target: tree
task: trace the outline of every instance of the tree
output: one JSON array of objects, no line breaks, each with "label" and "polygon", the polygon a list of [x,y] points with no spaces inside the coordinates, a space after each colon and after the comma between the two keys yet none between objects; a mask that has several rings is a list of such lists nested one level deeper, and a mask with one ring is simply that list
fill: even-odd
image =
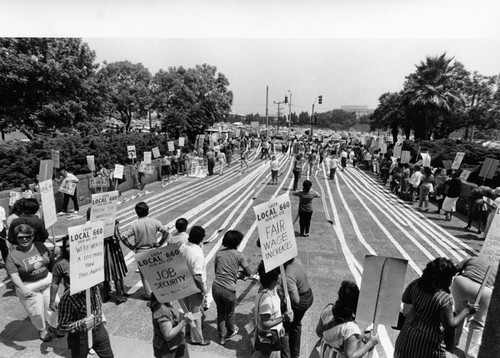
[{"label": "tree", "polygon": [[375,130],[379,129],[386,130],[390,130],[393,137],[393,142],[396,143],[397,141],[400,128],[402,128],[408,140],[411,129],[411,124],[406,120],[404,107],[402,105],[402,93],[393,92],[395,93],[386,92],[379,99],[379,104],[372,114],[370,116],[370,130]]},{"label": "tree", "polygon": [[191,140],[195,139],[196,134],[200,133],[210,126],[219,121],[225,121],[230,111],[233,98],[232,92],[228,90],[229,80],[221,73],[217,73],[217,67],[204,64],[190,69],[171,67],[167,71],[161,70],[154,76],[152,88],[155,100],[153,104],[162,114],[163,121],[162,126],[171,136],[187,135]]},{"label": "tree", "polygon": [[310,116],[308,112],[301,112],[298,117],[298,124],[301,125],[310,125]]},{"label": "tree", "polygon": [[453,58],[447,58],[445,53],[438,57],[427,57],[425,61],[416,66],[416,72],[408,76],[404,87],[403,102],[406,108],[406,114],[413,122],[413,127],[415,135],[415,139],[429,139],[442,120],[444,115],[452,113],[454,109],[462,104],[462,99],[459,92],[453,88],[453,77],[454,65],[451,64]]},{"label": "tree", "polygon": [[125,124],[125,130],[128,131],[134,114],[144,114],[152,108],[153,100],[151,94],[150,86],[152,77],[148,69],[144,67],[141,63],[134,64],[128,61],[120,61],[108,64],[104,62],[104,66],[97,72],[98,83],[106,90],[108,108],[111,117],[115,118],[121,121]]},{"label": "tree", "polygon": [[20,130],[31,139],[36,135],[56,128],[61,131],[67,131],[84,122],[90,121],[97,122],[102,113],[100,95],[95,85],[94,77],[97,66],[94,62],[95,54],[81,39],[73,38],[0,38],[0,131]]}]

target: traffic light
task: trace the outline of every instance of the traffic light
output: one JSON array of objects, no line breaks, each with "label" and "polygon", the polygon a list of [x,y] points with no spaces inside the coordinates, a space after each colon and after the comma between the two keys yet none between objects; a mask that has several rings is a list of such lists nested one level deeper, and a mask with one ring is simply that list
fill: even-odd
[{"label": "traffic light", "polygon": [[284,103],[287,104],[288,102],[288,98],[289,97],[285,96]]},{"label": "traffic light", "polygon": [[322,104],[322,95],[318,96],[318,103],[321,104]]}]

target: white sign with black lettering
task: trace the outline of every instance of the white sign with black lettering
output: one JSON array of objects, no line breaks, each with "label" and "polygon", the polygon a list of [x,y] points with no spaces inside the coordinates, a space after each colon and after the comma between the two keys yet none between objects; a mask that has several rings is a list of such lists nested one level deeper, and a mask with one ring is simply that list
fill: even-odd
[{"label": "white sign with black lettering", "polygon": [[110,237],[114,235],[116,212],[117,205],[119,193],[118,191],[109,192],[94,194],[92,195],[91,204],[91,213],[90,220],[91,222],[102,221],[104,224],[104,237]]},{"label": "white sign with black lettering", "polygon": [[51,179],[45,181],[39,182],[39,188],[42,205],[43,219],[44,219],[45,227],[48,228],[55,224],[57,221],[56,207],[55,204],[53,188],[53,184]]}]

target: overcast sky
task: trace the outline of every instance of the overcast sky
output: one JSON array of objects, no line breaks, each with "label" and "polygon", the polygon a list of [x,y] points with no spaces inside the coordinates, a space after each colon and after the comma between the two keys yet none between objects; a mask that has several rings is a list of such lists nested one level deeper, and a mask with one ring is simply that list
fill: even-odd
[{"label": "overcast sky", "polygon": [[98,62],[126,60],[143,63],[153,74],[161,68],[182,66],[187,68],[206,63],[214,66],[227,77],[234,95],[233,112],[238,114],[257,113],[264,115],[266,108],[266,86],[269,86],[269,115],[276,115],[275,101],[282,101],[290,89],[292,96],[292,112],[310,111],[318,95],[323,95],[323,105],[316,104],[315,111],[322,112],[345,105],[364,105],[375,109],[380,95],[388,91],[399,91],[405,79],[426,56],[435,56],[444,53],[463,63],[468,70],[488,75],[500,74],[500,39],[499,2],[487,0],[413,1],[398,0],[302,1],[242,0],[170,1],[45,1],[43,6],[38,2],[21,0],[16,2],[3,1],[0,17],[0,36],[81,36],[96,53]]}]

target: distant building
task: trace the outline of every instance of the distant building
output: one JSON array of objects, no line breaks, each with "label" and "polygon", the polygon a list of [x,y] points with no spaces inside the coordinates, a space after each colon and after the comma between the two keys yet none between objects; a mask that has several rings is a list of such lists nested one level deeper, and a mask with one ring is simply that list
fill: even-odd
[{"label": "distant building", "polygon": [[357,119],[358,119],[363,116],[372,114],[374,111],[374,109],[368,109],[367,106],[355,105],[344,105],[346,106],[341,106],[341,110],[348,112],[352,112],[355,113]]}]

